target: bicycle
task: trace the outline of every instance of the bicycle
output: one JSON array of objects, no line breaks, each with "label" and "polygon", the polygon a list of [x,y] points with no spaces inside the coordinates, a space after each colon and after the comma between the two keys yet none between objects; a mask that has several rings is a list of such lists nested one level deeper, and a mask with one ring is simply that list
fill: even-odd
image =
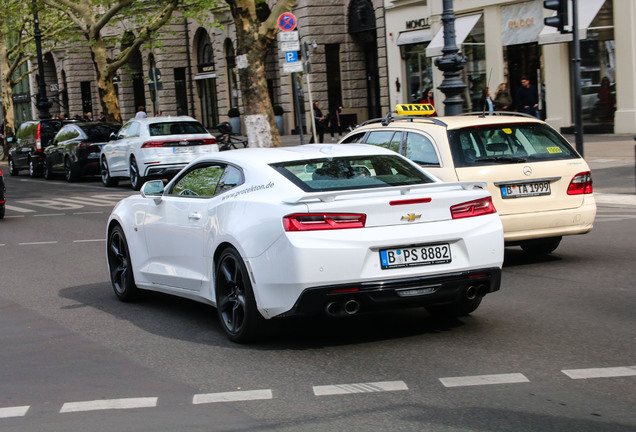
[{"label": "bicycle", "polygon": [[238,135],[232,133],[232,128],[229,122],[222,122],[215,127],[221,134],[216,137],[217,142],[219,147],[219,151],[224,151],[234,149],[238,149],[237,145],[242,146],[242,148],[248,147],[248,143],[247,139],[243,139],[238,137]]}]

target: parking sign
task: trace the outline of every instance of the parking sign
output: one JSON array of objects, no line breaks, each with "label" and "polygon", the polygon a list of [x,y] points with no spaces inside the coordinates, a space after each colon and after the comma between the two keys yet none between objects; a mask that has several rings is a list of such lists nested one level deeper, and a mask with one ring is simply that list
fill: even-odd
[{"label": "parking sign", "polygon": [[296,51],[287,51],[289,52],[285,52],[285,58],[287,63],[293,63],[298,61],[298,56]]}]

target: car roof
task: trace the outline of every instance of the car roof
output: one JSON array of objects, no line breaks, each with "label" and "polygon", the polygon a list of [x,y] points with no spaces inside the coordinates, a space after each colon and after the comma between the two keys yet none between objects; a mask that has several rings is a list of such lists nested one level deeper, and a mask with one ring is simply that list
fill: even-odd
[{"label": "car roof", "polygon": [[291,147],[249,148],[225,151],[218,153],[211,153],[200,157],[198,161],[213,160],[217,160],[221,159],[228,162],[233,162],[239,165],[250,164],[259,165],[299,160],[318,159],[333,157],[358,156],[379,155],[389,155],[398,156],[395,152],[376,146],[364,144],[352,144],[345,146],[334,144],[307,144]]},{"label": "car roof", "polygon": [[167,122],[171,122],[180,121],[187,122],[192,121],[199,122],[196,119],[188,116],[160,116],[156,117],[137,118],[133,117],[128,121],[135,121],[139,122],[143,124],[149,124]]},{"label": "car roof", "polygon": [[396,126],[407,128],[418,129],[425,125],[446,127],[448,129],[459,129],[467,127],[472,127],[507,124],[534,123],[546,123],[536,118],[518,113],[499,113],[495,115],[484,115],[481,113],[470,113],[454,116],[427,117],[415,116],[388,116],[384,118],[371,120],[362,124],[361,127],[367,128],[371,127]]}]

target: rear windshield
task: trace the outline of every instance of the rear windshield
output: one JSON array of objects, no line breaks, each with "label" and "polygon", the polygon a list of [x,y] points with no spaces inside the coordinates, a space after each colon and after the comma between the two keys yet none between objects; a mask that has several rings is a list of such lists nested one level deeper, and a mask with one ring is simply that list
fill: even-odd
[{"label": "rear windshield", "polygon": [[435,181],[405,160],[396,155],[375,155],[373,156],[355,156],[313,159],[300,161],[283,162],[270,165],[276,170],[306,192],[329,191],[351,189],[361,189],[430,183]]},{"label": "rear windshield", "polygon": [[567,141],[549,126],[544,124],[511,124],[474,127],[448,131],[450,144],[455,166],[460,167],[480,166],[496,164],[517,163],[571,159],[580,157]]},{"label": "rear windshield", "polygon": [[118,124],[107,124],[99,122],[95,122],[92,124],[83,124],[78,126],[85,132],[88,138],[94,141],[108,141],[111,133],[117,133],[122,126]]},{"label": "rear windshield", "polygon": [[149,134],[152,136],[172,135],[195,134],[207,134],[206,129],[199,123],[195,121],[175,121],[173,122],[166,122],[149,124]]}]

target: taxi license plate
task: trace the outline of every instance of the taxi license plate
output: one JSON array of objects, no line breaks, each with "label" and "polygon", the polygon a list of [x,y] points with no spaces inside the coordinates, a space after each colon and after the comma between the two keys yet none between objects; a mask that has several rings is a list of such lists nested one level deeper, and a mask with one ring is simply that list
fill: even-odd
[{"label": "taxi license plate", "polygon": [[550,184],[547,180],[543,182],[526,183],[520,184],[504,185],[500,186],[501,190],[502,198],[513,198],[534,196],[549,195],[551,194]]},{"label": "taxi license plate", "polygon": [[194,148],[192,147],[173,147],[173,153],[187,153],[194,152]]},{"label": "taxi license plate", "polygon": [[449,263],[452,262],[450,245],[447,243],[433,244],[393,249],[380,250],[381,269],[386,269],[415,266],[430,265]]}]

